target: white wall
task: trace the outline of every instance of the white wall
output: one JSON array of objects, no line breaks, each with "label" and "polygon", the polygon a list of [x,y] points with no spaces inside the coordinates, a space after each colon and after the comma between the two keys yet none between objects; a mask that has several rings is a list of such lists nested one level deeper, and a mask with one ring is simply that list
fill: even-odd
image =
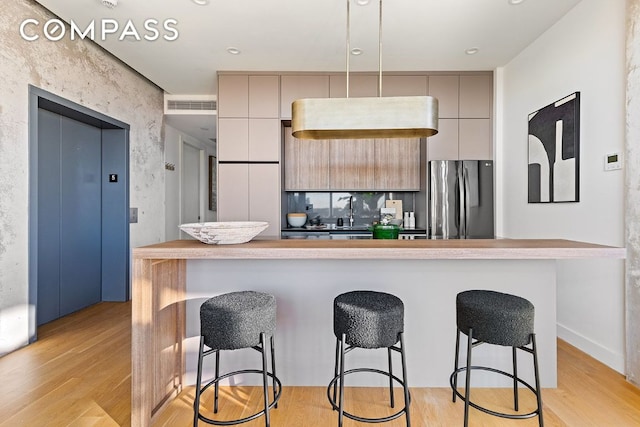
[{"label": "white wall", "polygon": [[[499,89],[498,106],[503,112],[500,130],[496,132],[496,152],[498,175],[498,234],[506,237],[543,238],[547,237],[564,238],[624,247],[624,171],[605,172],[603,168],[604,154],[615,151],[624,153],[625,110],[625,0],[584,0],[497,73]],[[624,261],[599,260],[595,261],[558,261],[558,335],[620,372],[624,370],[625,330],[624,325]],[[576,91],[581,91],[580,176],[580,203],[527,204],[527,115]]]},{"label": "white wall", "polygon": [[208,188],[209,166],[208,157],[216,155],[215,145],[201,141],[165,123],[165,163],[175,165],[175,170],[165,170],[165,221],[165,240],[173,240],[188,237],[185,233],[182,237],[178,227],[182,222],[181,217],[181,188],[182,166],[182,148],[183,142],[204,150],[204,158],[201,167],[201,196],[204,206],[204,221],[216,221],[216,212],[209,210]]},{"label": "white wall", "polygon": [[0,18],[0,123],[0,235],[0,355],[26,344],[29,338],[29,316],[33,317],[34,308],[28,305],[28,201],[29,193],[28,84],[33,85],[126,123],[130,124],[130,205],[139,209],[139,223],[130,225],[131,247],[159,242],[164,239],[164,216],[163,145],[161,136],[163,116],[163,95],[160,89],[91,42],[65,38],[55,43],[42,38],[38,41],[28,42],[21,39],[18,24],[29,17],[44,22],[55,17],[33,1],[12,1],[3,3]]}]

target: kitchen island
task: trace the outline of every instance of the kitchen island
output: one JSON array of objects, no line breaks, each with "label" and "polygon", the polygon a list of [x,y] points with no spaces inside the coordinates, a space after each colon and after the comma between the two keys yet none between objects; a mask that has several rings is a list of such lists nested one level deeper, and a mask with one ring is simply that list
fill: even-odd
[{"label": "kitchen island", "polygon": [[[149,426],[153,415],[185,385],[194,383],[199,331],[199,305],[209,297],[229,291],[251,289],[276,295],[278,307],[276,350],[278,374],[285,387],[299,385],[325,386],[332,376],[335,341],[332,331],[332,301],[337,294],[355,289],[369,289],[393,293],[405,302],[405,336],[410,387],[446,387],[452,369],[455,338],[455,295],[465,289],[489,289],[516,294],[529,299],[537,309],[535,322],[543,387],[556,387],[556,263],[563,259],[624,258],[626,249],[573,241],[549,239],[543,240],[495,239],[489,240],[304,240],[257,239],[242,245],[206,245],[192,240],[179,240],[133,249],[132,317],[132,426]],[[474,352],[474,362],[509,367],[511,351],[484,345]],[[384,367],[385,355],[372,352],[354,352],[346,363]],[[222,355],[223,371],[256,363],[251,353],[234,352],[233,360]],[[350,385],[378,385],[379,378],[355,378]],[[502,381],[491,378],[478,378],[482,385],[503,386]],[[529,360],[523,359],[520,371],[526,378],[531,373]]]}]

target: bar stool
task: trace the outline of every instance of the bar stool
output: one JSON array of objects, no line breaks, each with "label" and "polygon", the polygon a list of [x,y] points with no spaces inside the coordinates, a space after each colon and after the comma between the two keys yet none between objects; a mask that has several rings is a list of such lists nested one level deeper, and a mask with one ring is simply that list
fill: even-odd
[{"label": "bar stool", "polygon": [[[468,426],[469,406],[491,415],[511,419],[526,419],[538,416],[540,427],[544,426],[536,344],[534,330],[534,306],[526,299],[513,295],[487,290],[470,290],[458,294],[456,300],[457,330],[454,370],[450,377],[450,382],[453,392],[453,403],[459,397],[465,400],[464,419],[464,427]],[[481,406],[470,400],[470,379],[472,370],[483,370],[499,374],[513,379],[514,409],[518,412],[518,382],[535,394],[538,406],[534,411],[524,414],[511,414],[498,412]],[[513,374],[490,367],[480,366],[471,366],[472,348],[484,343],[512,347]],[[535,388],[518,377],[516,352],[517,348],[533,355]],[[467,353],[466,366],[458,367],[459,355],[460,333],[467,334]],[[457,389],[457,375],[462,372],[466,372],[464,396]]]},{"label": "bar stool", "polygon": [[[333,409],[339,411],[338,426],[342,426],[344,416],[360,422],[379,423],[393,420],[405,414],[407,427],[410,427],[410,415],[409,411],[410,399],[407,377],[403,335],[404,325],[404,305],[400,299],[388,293],[361,290],[340,294],[334,300],[334,333],[336,337],[336,348],[334,376],[327,388],[327,395]],[[389,416],[380,418],[368,418],[351,414],[344,410],[344,376],[357,372],[369,372],[383,375],[389,377],[390,407],[395,408],[393,385],[394,380],[403,386],[405,406],[397,412]],[[371,368],[355,368],[344,371],[345,354],[356,348],[368,349],[387,348],[389,372]],[[402,380],[393,374],[392,363],[392,350],[400,353],[402,364]]]},{"label": "bar stool", "polygon": [[[276,322],[276,301],[274,296],[252,291],[242,291],[223,294],[209,299],[200,306],[201,334],[199,352],[196,392],[194,403],[194,427],[198,426],[198,420],[215,425],[237,425],[265,415],[265,426],[270,427],[270,409],[276,407],[282,391],[281,382],[276,376],[274,342],[274,337]],[[218,413],[219,381],[239,374],[261,374],[263,387],[264,409],[252,415],[240,419],[228,421],[217,421],[200,414],[200,401],[202,392],[214,384],[214,413]],[[251,348],[261,353],[262,359],[262,369],[248,369],[235,371],[220,375],[220,351],[242,349]],[[211,354],[215,354],[215,377],[202,387],[202,370],[203,358]],[[271,358],[271,373],[267,367],[267,336],[270,340]],[[273,400],[269,402],[268,377],[272,378]],[[205,346],[210,349],[205,351]]]}]

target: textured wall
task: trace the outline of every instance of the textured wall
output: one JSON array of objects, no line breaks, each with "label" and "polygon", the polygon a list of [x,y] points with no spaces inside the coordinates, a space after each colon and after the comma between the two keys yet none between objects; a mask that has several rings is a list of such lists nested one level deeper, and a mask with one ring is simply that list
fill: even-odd
[{"label": "textured wall", "polygon": [[164,180],[162,131],[163,109],[163,91],[89,41],[70,41],[67,37],[54,43],[41,37],[38,41],[28,42],[22,39],[19,32],[19,25],[24,19],[33,18],[42,23],[55,17],[32,0],[4,1],[0,18],[0,132],[0,240],[0,354],[13,350],[28,341],[28,233],[28,84],[33,85],[129,124],[130,128],[130,206],[139,208],[139,223],[131,226],[131,247],[164,240]]},{"label": "textured wall", "polygon": [[640,0],[627,0],[627,87],[626,166],[626,201],[627,265],[626,311],[627,329],[626,373],[628,380],[640,386]]}]

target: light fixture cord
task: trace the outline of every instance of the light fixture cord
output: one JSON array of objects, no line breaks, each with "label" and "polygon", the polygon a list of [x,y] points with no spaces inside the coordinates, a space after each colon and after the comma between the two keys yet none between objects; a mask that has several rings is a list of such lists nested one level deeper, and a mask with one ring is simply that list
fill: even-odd
[{"label": "light fixture cord", "polygon": [[382,97],[382,0],[380,0],[379,3],[379,78],[378,93],[378,97]]},{"label": "light fixture cord", "polygon": [[[346,47],[347,45],[346,54],[346,97],[349,98],[350,76],[350,57],[351,53],[350,44],[350,6],[351,0],[347,0],[346,39]],[[379,67],[378,90],[378,97],[382,97],[382,0],[379,0]]]},{"label": "light fixture cord", "polygon": [[347,47],[346,52],[346,98],[350,97],[349,96],[349,87],[350,59],[350,1],[352,0],[347,0],[347,29],[346,33],[347,37],[346,43]]}]

